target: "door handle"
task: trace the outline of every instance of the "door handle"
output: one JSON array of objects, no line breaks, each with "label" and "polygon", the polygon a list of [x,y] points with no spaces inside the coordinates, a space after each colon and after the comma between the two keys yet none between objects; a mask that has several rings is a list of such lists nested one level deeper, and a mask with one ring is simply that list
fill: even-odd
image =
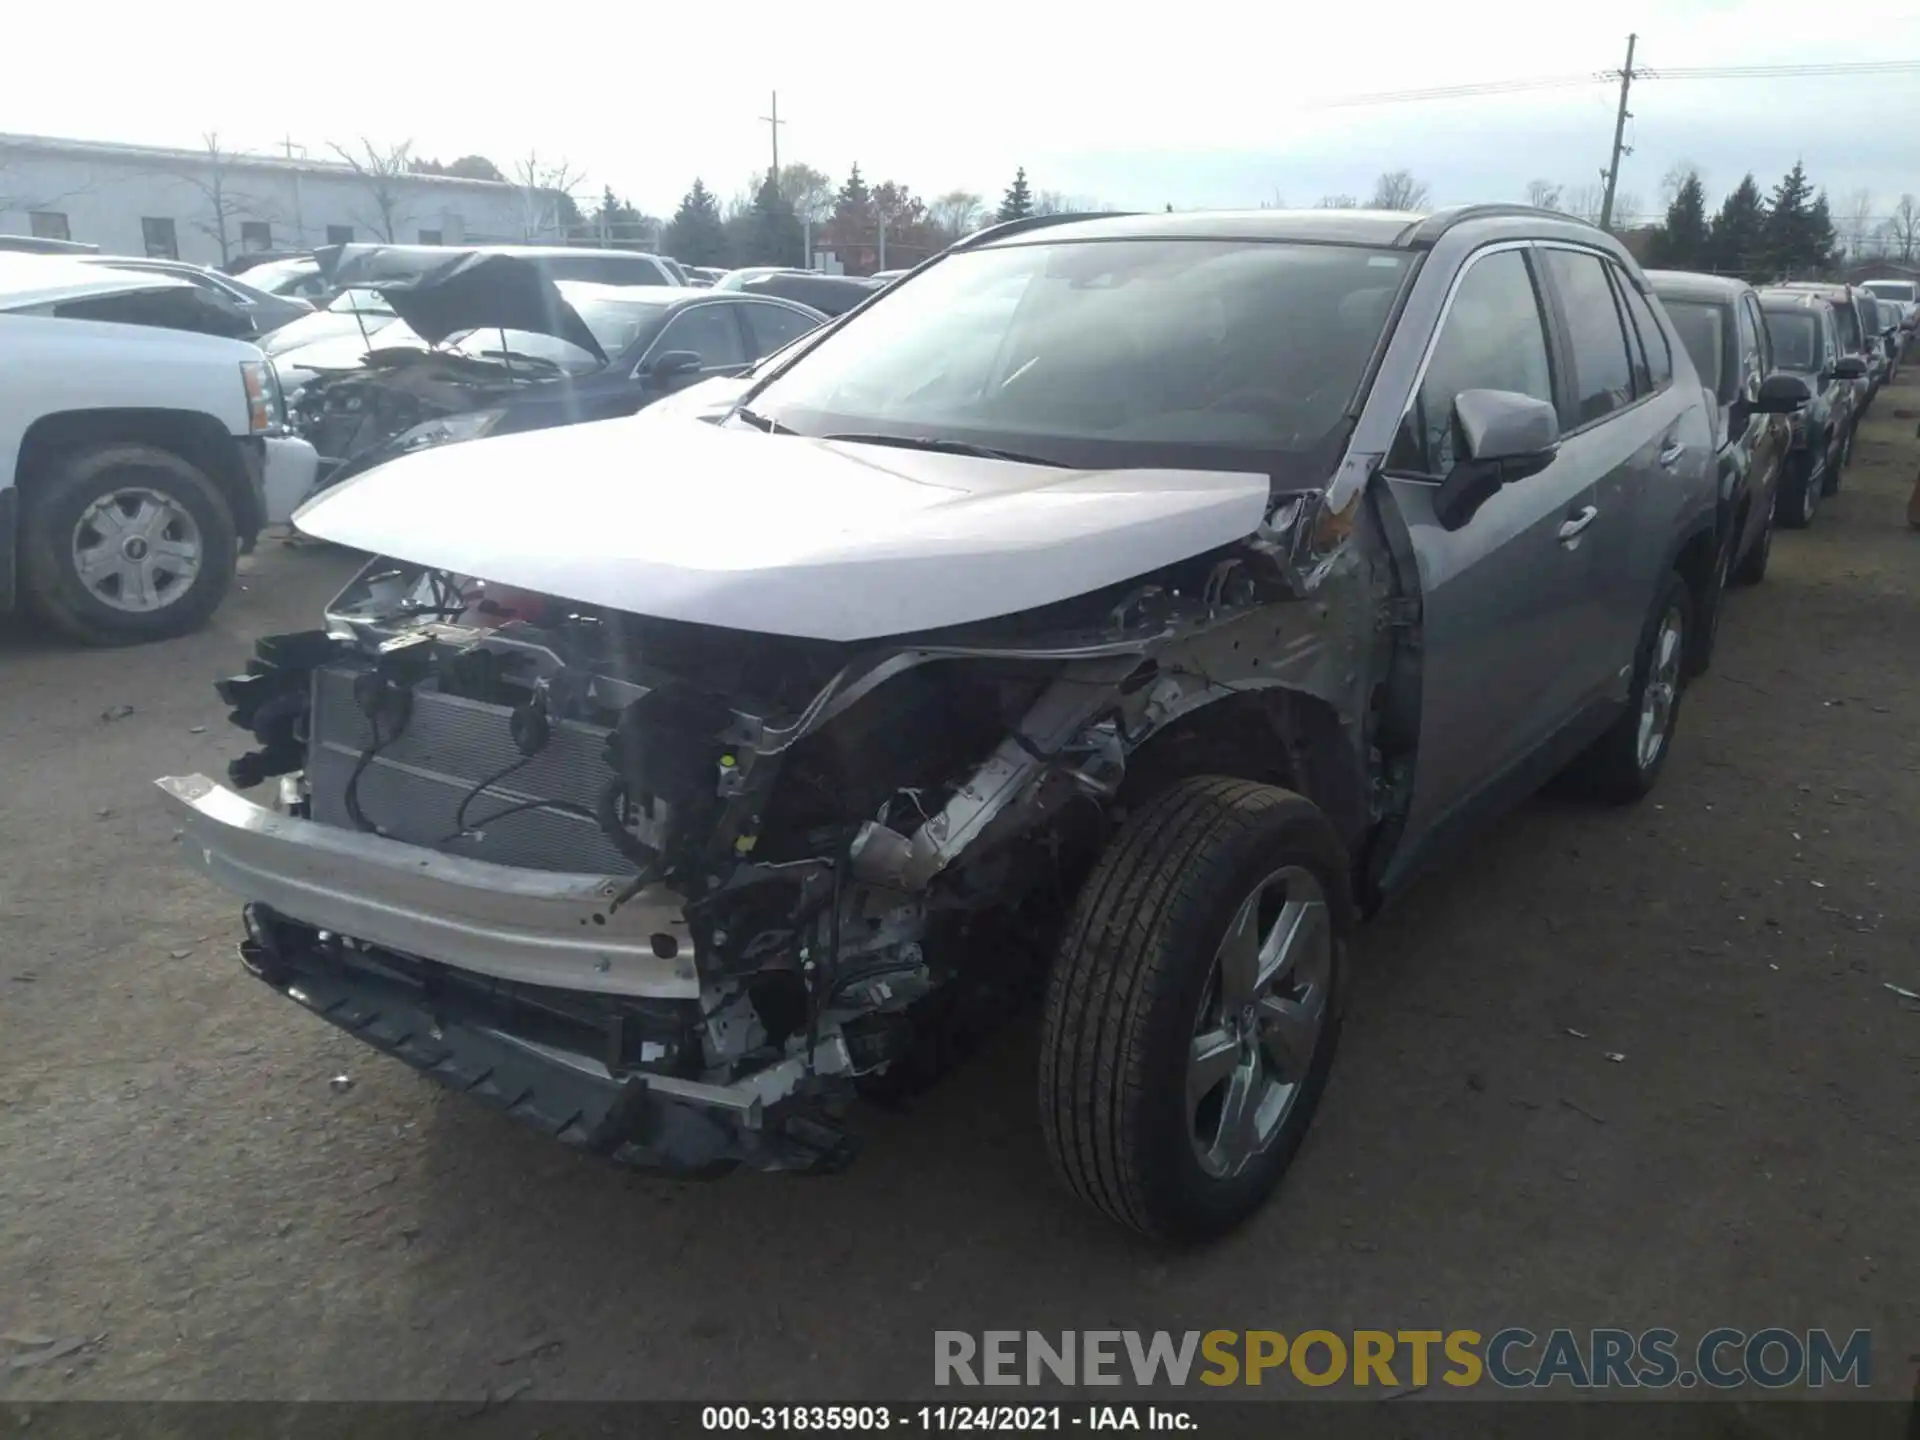
[{"label": "door handle", "polygon": [[1598,517],[1598,508],[1589,504],[1566,519],[1558,529],[1558,537],[1562,543],[1571,541],[1583,532]]},{"label": "door handle", "polygon": [[1686,452],[1686,445],[1676,440],[1670,442],[1659,452],[1658,461],[1663,468],[1673,468]]}]

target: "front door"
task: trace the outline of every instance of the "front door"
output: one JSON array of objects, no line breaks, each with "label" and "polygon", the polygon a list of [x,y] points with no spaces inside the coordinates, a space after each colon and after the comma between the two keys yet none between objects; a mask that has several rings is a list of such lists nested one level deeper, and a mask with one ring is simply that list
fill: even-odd
[{"label": "front door", "polygon": [[1435,346],[1385,467],[1385,482],[1410,533],[1420,573],[1423,643],[1420,741],[1410,809],[1399,853],[1411,856],[1442,826],[1513,776],[1572,719],[1594,643],[1596,553],[1589,534],[1600,514],[1592,472],[1564,453],[1543,471],[1501,489],[1461,528],[1450,532],[1434,517],[1433,496],[1457,456],[1450,411],[1455,397],[1468,388],[1511,391],[1555,402],[1554,367],[1530,248],[1523,245],[1484,250],[1469,260],[1450,299]]}]

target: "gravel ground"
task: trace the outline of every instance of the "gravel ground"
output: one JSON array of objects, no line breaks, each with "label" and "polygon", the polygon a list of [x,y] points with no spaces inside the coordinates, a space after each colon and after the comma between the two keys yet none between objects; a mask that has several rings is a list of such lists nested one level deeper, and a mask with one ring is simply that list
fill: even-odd
[{"label": "gravel ground", "polygon": [[354,562],[340,552],[267,543],[212,629],[182,641],[121,653],[79,653],[14,630],[0,651],[0,1334],[88,1341],[52,1363],[0,1373],[4,1397],[476,1398],[528,1380],[530,1397],[896,1398],[928,1391],[937,1328],[1627,1326],[1872,1328],[1879,1390],[1905,1394],[1920,1341],[1920,1006],[1887,987],[1920,990],[1920,590],[1920,541],[1901,513],[1915,470],[1920,364],[1865,424],[1853,468],[1810,532],[1781,534],[1766,584],[1733,595],[1714,671],[1690,692],[1662,790],[1645,806],[1614,813],[1537,800],[1367,929],[1345,1047],[1315,1129],[1286,1187],[1246,1230],[1197,1253],[1146,1249],[1080,1211],[1050,1176],[1034,1116],[1032,1023],[1015,1027],[911,1110],[867,1115],[868,1153],[839,1179],[662,1183],[580,1160],[371,1053],[248,979],[232,958],[236,907],[185,871],[150,777],[220,767],[241,748],[207,683],[242,664],[256,633],[307,626]]}]

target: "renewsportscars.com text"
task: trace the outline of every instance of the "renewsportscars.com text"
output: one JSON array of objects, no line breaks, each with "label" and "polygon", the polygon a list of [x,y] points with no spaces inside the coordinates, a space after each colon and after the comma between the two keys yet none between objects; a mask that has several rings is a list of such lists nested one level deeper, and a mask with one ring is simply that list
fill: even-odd
[{"label": "renewsportscars.com text", "polygon": [[1459,1387],[1618,1389],[1871,1386],[1871,1332],[1855,1329],[1842,1339],[1825,1330],[1713,1328],[1689,1342],[1670,1329],[1558,1328],[1540,1333],[1512,1326],[1485,1335],[1475,1330],[1234,1331],[935,1331],[936,1386],[1013,1386],[1055,1384],[1083,1386],[1259,1386],[1263,1383],[1397,1388],[1438,1384]]}]

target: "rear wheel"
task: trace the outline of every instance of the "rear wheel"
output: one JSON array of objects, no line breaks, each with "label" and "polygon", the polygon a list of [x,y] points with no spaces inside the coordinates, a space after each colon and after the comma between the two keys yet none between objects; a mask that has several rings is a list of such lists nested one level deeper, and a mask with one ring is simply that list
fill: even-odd
[{"label": "rear wheel", "polygon": [[1038,1093],[1043,1130],[1057,1167],[1071,1189],[1111,1219],[1154,1237],[1196,1237],[1220,1233],[1246,1218],[1275,1187],[1305,1137],[1334,1058],[1345,945],[1353,922],[1344,849],[1318,807],[1293,792],[1242,780],[1202,776],[1176,783],[1126,822],[1084,885],[1048,982]]},{"label": "rear wheel", "polygon": [[1696,608],[1686,580],[1677,573],[1672,573],[1643,632],[1628,704],[1605,734],[1570,767],[1567,778],[1577,788],[1607,802],[1622,804],[1638,801],[1654,788],[1667,758],[1683,694],[1686,647]]},{"label": "rear wheel", "polygon": [[181,635],[202,625],[228,592],[236,569],[236,524],[224,496],[204,473],[174,453],[140,444],[106,444],[68,456],[28,487],[23,507],[21,576],[28,605],[46,622],[83,643],[103,646],[136,643]]}]

